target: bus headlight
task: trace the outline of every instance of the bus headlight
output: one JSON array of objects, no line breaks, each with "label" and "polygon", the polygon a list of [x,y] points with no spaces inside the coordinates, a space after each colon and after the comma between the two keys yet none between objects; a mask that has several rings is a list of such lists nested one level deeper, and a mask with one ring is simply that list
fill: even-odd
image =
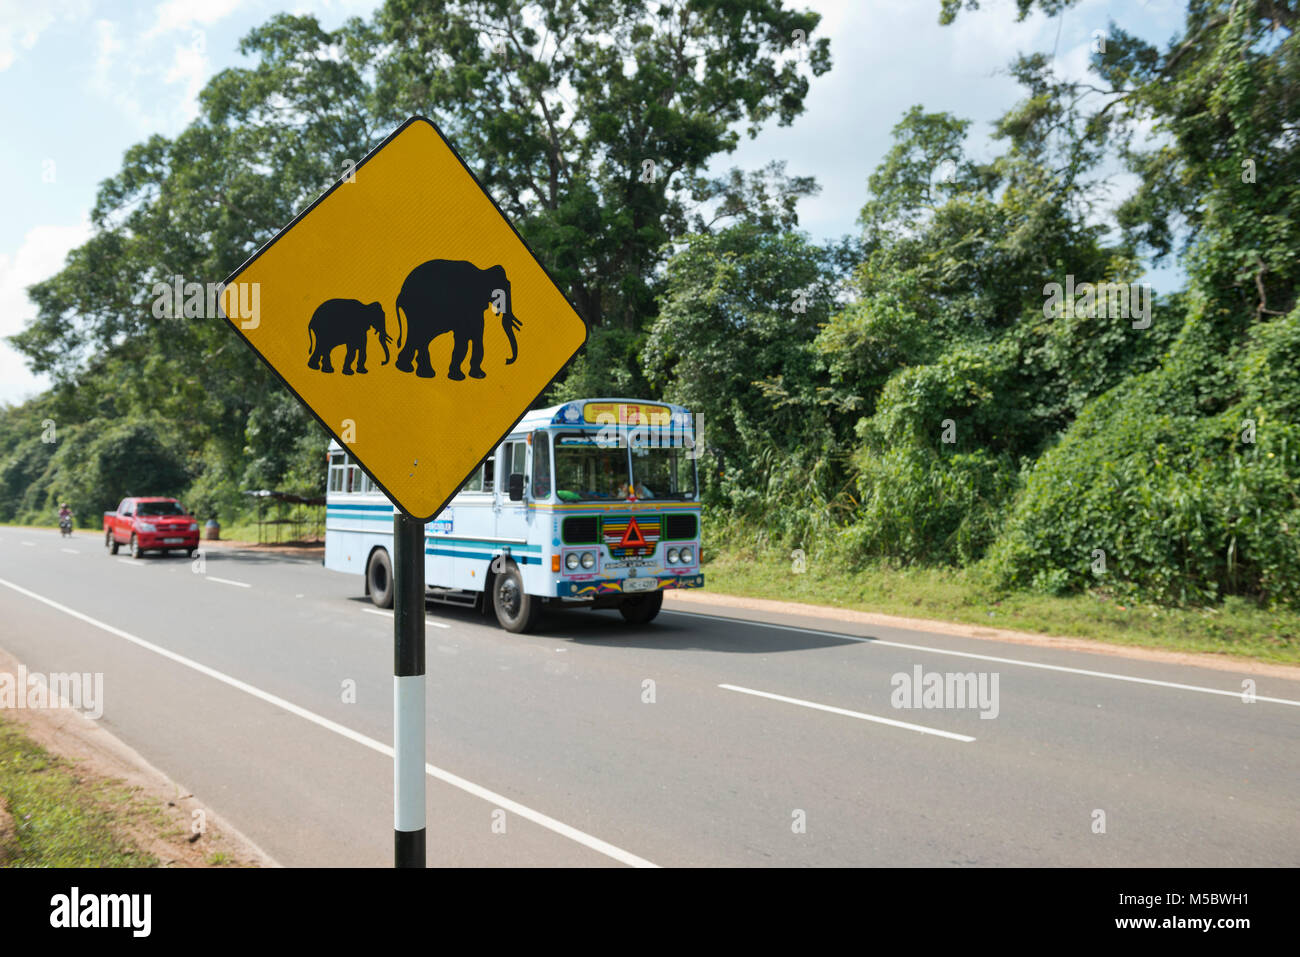
[{"label": "bus headlight", "polygon": [[565,565],[568,570],[576,570],[579,566],[579,554],[575,552],[569,552],[565,558]]},{"label": "bus headlight", "polygon": [[596,561],[595,554],[592,552],[583,552],[581,555],[581,564],[584,569],[590,569],[594,568]]},{"label": "bus headlight", "polygon": [[692,548],[686,547],[688,548],[682,548],[679,553],[679,560],[681,564],[688,565],[693,563],[694,556]]},{"label": "bus headlight", "polygon": [[668,548],[666,554],[666,560],[668,564],[677,564],[679,555],[677,548]]}]

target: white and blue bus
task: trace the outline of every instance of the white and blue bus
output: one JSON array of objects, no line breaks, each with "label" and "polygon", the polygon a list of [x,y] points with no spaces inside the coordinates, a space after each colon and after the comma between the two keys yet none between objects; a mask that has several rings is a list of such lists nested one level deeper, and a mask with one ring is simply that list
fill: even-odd
[{"label": "white and blue bus", "polygon": [[[516,634],[534,628],[544,603],[618,609],[629,623],[644,624],[659,614],[665,589],[703,587],[700,560],[701,511],[696,468],[696,432],[691,415],[681,406],[616,398],[581,400],[527,413],[501,444],[480,464],[451,501],[425,528],[427,597],[494,612],[501,626]],[[394,506],[336,442],[330,442],[324,565],[333,570],[364,575],[366,593],[379,607],[391,607],[393,599],[392,553]]]}]

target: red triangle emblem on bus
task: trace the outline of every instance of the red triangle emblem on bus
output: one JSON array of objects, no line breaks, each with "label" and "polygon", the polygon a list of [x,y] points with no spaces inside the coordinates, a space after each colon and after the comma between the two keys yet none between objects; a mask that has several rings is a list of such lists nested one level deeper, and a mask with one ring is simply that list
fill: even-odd
[{"label": "red triangle emblem on bus", "polygon": [[648,547],[649,543],[645,539],[634,517],[629,519],[628,526],[619,544],[619,547]]}]

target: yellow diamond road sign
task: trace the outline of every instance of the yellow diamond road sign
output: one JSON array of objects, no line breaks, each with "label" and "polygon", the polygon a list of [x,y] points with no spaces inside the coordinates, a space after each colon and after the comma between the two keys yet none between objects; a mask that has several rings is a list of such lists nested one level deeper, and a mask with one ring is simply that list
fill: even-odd
[{"label": "yellow diamond road sign", "polygon": [[222,301],[227,320],[406,514],[428,521],[454,494],[470,472],[503,438],[586,339],[586,325],[456,152],[429,120],[413,116],[227,279]]}]

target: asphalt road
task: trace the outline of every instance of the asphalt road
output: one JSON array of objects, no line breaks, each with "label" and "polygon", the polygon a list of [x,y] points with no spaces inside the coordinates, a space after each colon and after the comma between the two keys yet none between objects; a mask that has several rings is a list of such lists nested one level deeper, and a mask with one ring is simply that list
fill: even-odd
[{"label": "asphalt road", "polygon": [[[1242,698],[1244,674],[1045,648],[694,605],[633,629],[612,612],[548,612],[539,635],[512,636],[469,611],[430,605],[428,620],[428,844],[430,865],[865,865],[1296,866],[1300,861],[1300,681],[1257,676],[1253,702]],[[104,725],[287,865],[388,866],[392,842],[392,619],[361,598],[361,578],[327,571],[316,560],[210,548],[201,574],[188,559],[108,557],[97,535],[0,528],[0,644],[34,671],[104,673]],[[903,709],[891,704],[897,675],[911,675],[934,672],[998,675],[995,708]]]}]

